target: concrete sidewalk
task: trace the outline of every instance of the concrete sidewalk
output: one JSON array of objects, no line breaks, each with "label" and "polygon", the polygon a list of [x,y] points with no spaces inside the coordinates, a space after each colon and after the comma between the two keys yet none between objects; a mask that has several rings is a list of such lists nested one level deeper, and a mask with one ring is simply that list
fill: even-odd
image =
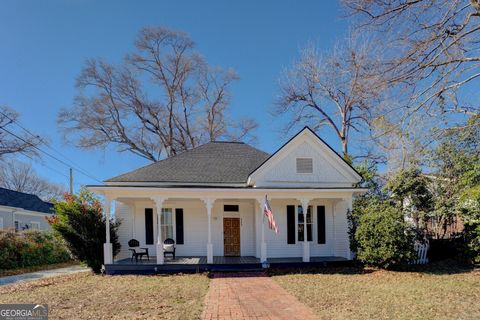
[{"label": "concrete sidewalk", "polygon": [[75,265],[75,266],[46,270],[16,275],[3,277],[0,277],[0,285],[14,284],[15,283],[36,280],[44,278],[48,278],[63,275],[72,274],[80,272],[86,272],[91,270],[86,267]]}]

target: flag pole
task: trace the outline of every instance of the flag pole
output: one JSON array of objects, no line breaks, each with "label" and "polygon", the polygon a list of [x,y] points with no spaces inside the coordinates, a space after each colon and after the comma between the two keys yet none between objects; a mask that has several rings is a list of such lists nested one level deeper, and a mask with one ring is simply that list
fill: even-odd
[{"label": "flag pole", "polygon": [[266,261],[266,253],[265,234],[265,225],[264,227],[265,214],[264,212],[266,203],[267,195],[265,195],[264,203],[261,211],[262,217],[261,244],[261,263],[267,262]]},{"label": "flag pole", "polygon": [[[265,216],[264,211],[263,213],[264,208],[262,208],[262,229],[261,240],[263,245],[265,242],[265,228],[264,224]],[[265,206],[265,203],[264,204]]]}]

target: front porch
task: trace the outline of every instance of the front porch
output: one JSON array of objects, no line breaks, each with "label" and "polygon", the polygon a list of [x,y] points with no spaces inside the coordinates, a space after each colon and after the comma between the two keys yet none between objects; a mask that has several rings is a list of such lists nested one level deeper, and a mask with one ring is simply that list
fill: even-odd
[{"label": "front porch", "polygon": [[[162,197],[158,196],[159,190],[153,189],[150,194],[121,189],[114,197],[105,196],[105,212],[108,218],[110,214],[111,202],[115,199],[115,210],[114,217],[121,222],[118,233],[121,250],[114,260],[112,256],[109,230],[106,230],[105,265],[113,265],[120,261],[126,262],[131,255],[128,243],[132,238],[138,240],[141,248],[147,248],[155,265],[202,265],[206,264],[225,265],[232,261],[226,256],[239,256],[250,264],[260,264],[260,262],[277,262],[282,260],[270,260],[289,258],[289,262],[316,262],[316,258],[339,257],[350,259],[350,254],[347,230],[346,212],[351,209],[351,191],[326,189],[292,190],[258,190],[252,189],[230,190],[221,189],[181,190],[161,190]],[[271,231],[263,220],[264,195],[268,192],[270,204],[279,228],[278,235]],[[177,256],[190,258],[173,262],[163,256],[163,243],[166,238],[174,239]],[[247,259],[254,256],[255,261]]]},{"label": "front porch", "polygon": [[352,262],[346,258],[333,256],[317,257],[311,257],[310,262],[303,262],[301,257],[277,258],[268,258],[265,266],[261,263],[260,259],[252,256],[240,257],[235,257],[213,256],[213,263],[207,263],[207,256],[182,256],[184,257],[166,258],[163,264],[158,264],[156,257],[150,257],[150,260],[143,259],[137,262],[130,259],[123,259],[116,261],[112,264],[105,265],[105,272],[110,275],[131,274],[155,274],[178,273],[214,272],[257,271],[261,271],[265,268],[282,268],[313,267],[344,266]]}]

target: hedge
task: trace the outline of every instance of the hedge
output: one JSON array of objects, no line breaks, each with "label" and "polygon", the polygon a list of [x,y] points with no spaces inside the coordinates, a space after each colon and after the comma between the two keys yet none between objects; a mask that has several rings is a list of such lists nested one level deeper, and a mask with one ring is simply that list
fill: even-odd
[{"label": "hedge", "polygon": [[9,230],[7,231],[0,231],[0,269],[13,269],[34,266],[66,262],[71,260],[71,256],[63,240],[51,232],[33,231],[32,230],[15,232]]}]

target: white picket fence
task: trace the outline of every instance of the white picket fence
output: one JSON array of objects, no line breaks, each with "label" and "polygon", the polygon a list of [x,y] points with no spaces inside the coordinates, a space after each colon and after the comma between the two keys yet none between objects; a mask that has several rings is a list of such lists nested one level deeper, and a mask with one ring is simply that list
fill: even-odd
[{"label": "white picket fence", "polygon": [[427,242],[423,244],[418,242],[417,241],[414,245],[414,248],[417,254],[417,255],[416,259],[409,263],[412,264],[427,264],[428,262],[428,257],[427,255],[429,247],[429,243]]}]

